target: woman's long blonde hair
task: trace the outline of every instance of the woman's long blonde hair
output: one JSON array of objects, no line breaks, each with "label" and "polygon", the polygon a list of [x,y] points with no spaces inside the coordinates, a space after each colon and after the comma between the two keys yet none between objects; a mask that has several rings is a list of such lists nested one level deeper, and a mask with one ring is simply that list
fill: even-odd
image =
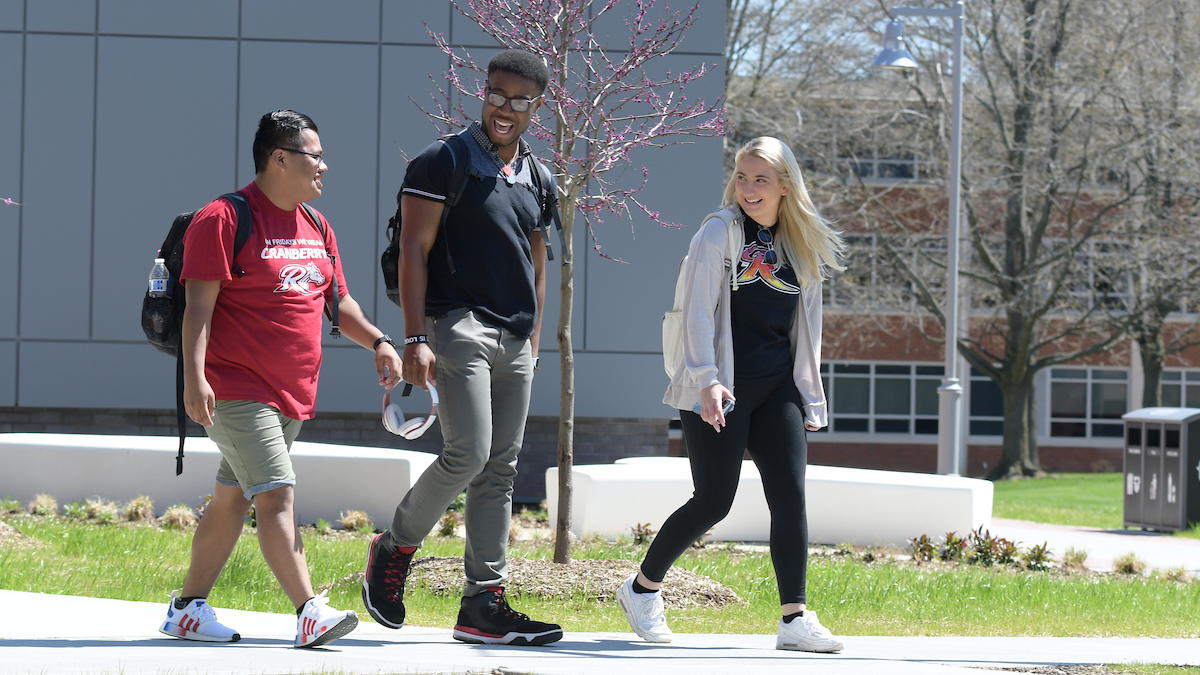
[{"label": "woman's long blonde hair", "polygon": [[[782,197],[779,205],[777,236],[785,258],[792,266],[800,283],[805,286],[821,281],[828,273],[828,269],[843,270],[840,260],[844,247],[840,232],[835,230],[820,216],[811,200],[793,152],[785,143],[773,137],[762,136],[752,139],[740,148],[735,157],[735,165],[748,155],[763,159],[774,169],[782,185],[788,188],[787,194]],[[724,207],[737,211],[736,185],[737,175],[736,167],[724,191]]]}]

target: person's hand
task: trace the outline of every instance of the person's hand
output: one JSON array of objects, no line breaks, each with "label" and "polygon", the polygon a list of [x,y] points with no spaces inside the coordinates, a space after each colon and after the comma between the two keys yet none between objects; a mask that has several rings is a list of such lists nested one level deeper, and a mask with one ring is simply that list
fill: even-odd
[{"label": "person's hand", "polygon": [[732,393],[722,385],[718,383],[705,388],[701,391],[700,402],[701,409],[700,414],[703,421],[713,426],[718,434],[726,423],[725,416],[722,409],[723,401],[727,399],[736,400]]},{"label": "person's hand", "polygon": [[190,419],[206,427],[213,427],[212,417],[215,411],[215,394],[205,377],[199,376],[197,383],[185,383],[184,400],[185,409]]},{"label": "person's hand", "polygon": [[423,389],[428,389],[428,381],[436,385],[436,358],[427,343],[419,343],[406,344],[402,361],[402,371],[403,380]]},{"label": "person's hand", "polygon": [[806,421],[804,426],[806,430],[811,431],[818,431],[821,427]]},{"label": "person's hand", "polygon": [[402,360],[392,345],[383,341],[375,351],[375,365],[379,378],[380,386],[393,387],[401,380]]}]

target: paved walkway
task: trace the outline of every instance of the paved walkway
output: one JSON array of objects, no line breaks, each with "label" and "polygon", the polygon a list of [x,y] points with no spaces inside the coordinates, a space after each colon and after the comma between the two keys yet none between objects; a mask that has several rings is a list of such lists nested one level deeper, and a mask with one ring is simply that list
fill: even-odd
[{"label": "paved walkway", "polygon": [[889,637],[846,637],[846,651],[835,656],[775,651],[773,635],[725,635],[679,634],[670,645],[650,645],[627,633],[568,633],[562,641],[545,647],[495,647],[466,645],[453,640],[449,630],[407,627],[395,632],[366,621],[348,636],[322,648],[302,651],[291,647],[295,629],[295,616],[219,609],[223,621],[238,628],[244,637],[240,643],[223,645],[179,641],[157,633],[157,625],[164,615],[165,604],[0,591],[0,673],[30,675],[184,675],[210,673],[241,675],[277,673],[489,673],[493,672],[586,675],[693,675],[700,673],[762,674],[812,672],[834,675],[980,674],[979,668],[1039,667],[1052,665],[1145,662],[1173,664],[1200,664],[1200,639]]},{"label": "paved walkway", "polygon": [[1194,575],[1200,574],[1200,539],[1196,539],[1140,530],[1105,530],[1097,528],[1050,525],[1041,523],[993,518],[990,533],[1020,544],[1023,549],[1046,542],[1057,561],[1068,547],[1088,551],[1086,567],[1100,571],[1112,571],[1113,559],[1132,552],[1150,568],[1163,570],[1182,567]]},{"label": "paved walkway", "polygon": [[[394,632],[366,620],[352,634],[323,648],[308,651],[290,648],[295,635],[295,616],[220,609],[221,619],[242,632],[243,641],[229,646],[177,641],[156,632],[166,604],[0,591],[0,675],[151,675],[311,673],[488,673],[670,675],[819,672],[834,675],[877,674],[980,674],[980,669],[1139,662],[1200,665],[1200,639],[904,637],[845,637],[846,651],[835,656],[775,651],[773,635],[714,635],[678,633],[670,645],[648,645],[629,633],[568,633],[561,642],[544,647],[497,647],[466,645],[453,640],[448,629],[409,627]],[[1088,567],[1109,570],[1113,558],[1132,551],[1154,569],[1181,567],[1200,574],[1200,540],[1129,530],[1103,530],[994,519],[991,532],[1027,546],[1047,542],[1057,557],[1068,547],[1089,550]]]}]

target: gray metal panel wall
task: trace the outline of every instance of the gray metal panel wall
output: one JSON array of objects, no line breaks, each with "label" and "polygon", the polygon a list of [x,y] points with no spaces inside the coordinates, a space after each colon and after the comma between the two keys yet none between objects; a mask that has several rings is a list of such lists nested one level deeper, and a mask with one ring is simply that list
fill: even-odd
[{"label": "gray metal panel wall", "polygon": [[33,31],[64,32],[93,34],[96,28],[97,0],[38,0],[26,3],[26,30]]},{"label": "gray metal panel wall", "polygon": [[151,262],[175,214],[195,209],[235,187],[229,179],[235,165],[236,100],[237,46],[233,41],[130,37],[100,37],[98,48],[95,204],[95,238],[93,244],[94,286],[92,334],[95,339],[136,341],[141,339],[139,294],[144,286]]},{"label": "gray metal panel wall", "polygon": [[[83,340],[90,339],[90,291],[101,291],[93,285],[91,266],[93,197],[95,38],[90,36],[29,34],[25,55],[24,140],[21,195],[22,208],[20,306],[20,337]],[[132,263],[137,252],[129,251],[125,263]],[[108,285],[109,292],[120,290]]]},{"label": "gray metal panel wall", "polygon": [[22,31],[24,27],[25,15],[24,11],[25,0],[0,0],[0,30]]},{"label": "gray metal panel wall", "polygon": [[[259,116],[270,110],[292,106],[316,119],[331,165],[324,196],[314,204],[333,223],[351,291],[387,333],[404,334],[401,313],[385,299],[378,270],[383,225],[393,210],[406,163],[439,133],[408,97],[425,106],[449,63],[427,37],[425,23],[484,62],[496,46],[447,4],[394,0],[349,0],[337,4],[310,0],[213,0],[164,3],[147,0],[0,0],[0,154],[0,198],[11,197],[25,206],[0,206],[0,233],[9,244],[0,255],[0,406],[164,408],[173,405],[173,362],[145,343],[137,328],[138,305],[152,257],[172,218],[254,178],[250,146]],[[605,251],[632,264],[623,265],[599,258],[582,226],[577,229],[573,335],[576,349],[577,416],[670,416],[659,402],[667,381],[660,368],[659,321],[670,300],[677,265],[699,220],[720,197],[721,142],[703,139],[699,144],[637,154],[630,177],[647,165],[652,179],[642,197],[682,230],[665,230],[636,215],[632,223],[611,218],[597,232]],[[374,412],[380,398],[368,352],[343,340],[327,340],[319,410]],[[558,415],[556,339],[560,280],[557,263],[549,266],[542,369],[535,382],[531,415]],[[657,64],[677,71],[702,62],[720,64],[725,7],[715,0],[703,0],[700,18],[678,53]],[[689,87],[687,96],[714,99],[724,90],[719,71]],[[607,22],[622,32],[623,3]],[[417,409],[429,404],[419,397],[406,405]],[[477,115],[479,101],[468,101],[467,109]]]},{"label": "gray metal panel wall", "polygon": [[[20,136],[22,73],[23,38],[18,34],[0,34],[0,91],[9,93],[0,97],[0,159],[0,199],[13,199],[19,197],[21,180],[20,161],[22,144]],[[17,311],[18,275],[20,267],[18,242],[21,207],[0,203],[0,240],[8,243],[0,252],[0,296],[0,339],[17,337]],[[6,386],[0,381],[0,392]]]}]

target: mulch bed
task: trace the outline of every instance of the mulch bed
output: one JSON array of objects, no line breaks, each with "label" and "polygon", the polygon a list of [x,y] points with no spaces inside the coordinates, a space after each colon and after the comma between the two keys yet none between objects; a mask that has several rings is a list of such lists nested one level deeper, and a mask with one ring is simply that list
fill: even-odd
[{"label": "mulch bed", "polygon": [[[636,561],[603,559],[572,560],[568,565],[557,564],[551,560],[508,557],[509,576],[505,589],[513,596],[528,595],[545,599],[610,601],[615,591],[639,567]],[[706,577],[687,570],[672,568],[664,579],[663,590],[664,606],[671,608],[704,607],[721,608],[746,602],[732,590]],[[408,583],[415,587],[421,587],[437,595],[457,595],[462,593],[464,582],[462,557],[425,557],[414,560]],[[342,583],[361,584],[362,576],[360,572],[341,580]]]}]

